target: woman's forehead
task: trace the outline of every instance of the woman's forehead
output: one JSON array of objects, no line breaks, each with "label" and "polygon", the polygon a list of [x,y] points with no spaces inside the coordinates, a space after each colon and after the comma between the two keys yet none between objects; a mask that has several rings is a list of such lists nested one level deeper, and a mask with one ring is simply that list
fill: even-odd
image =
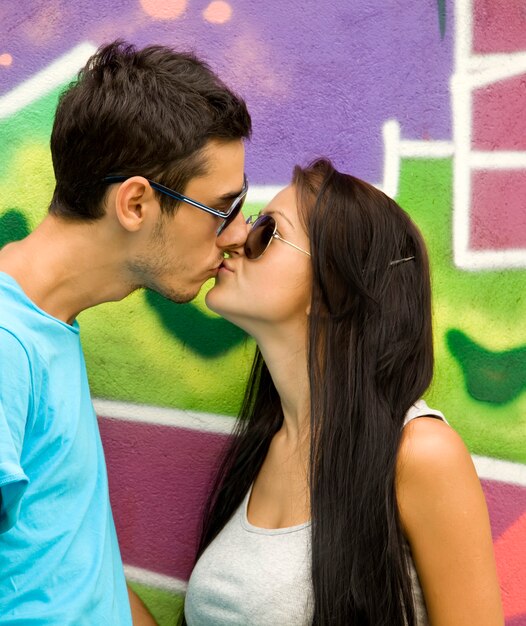
[{"label": "woman's forehead", "polygon": [[294,186],[290,185],[280,191],[263,210],[263,213],[274,213],[281,214],[295,225],[298,221],[296,195],[296,190]]}]

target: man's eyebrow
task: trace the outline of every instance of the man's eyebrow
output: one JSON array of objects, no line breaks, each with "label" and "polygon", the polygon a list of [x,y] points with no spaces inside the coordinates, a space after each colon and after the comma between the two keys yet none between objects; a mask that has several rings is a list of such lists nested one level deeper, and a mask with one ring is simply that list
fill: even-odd
[{"label": "man's eyebrow", "polygon": [[218,197],[217,200],[219,202],[225,200],[233,200],[237,198],[241,193],[243,189],[243,187],[238,190],[239,191],[228,192]]},{"label": "man's eyebrow", "polygon": [[290,220],[282,211],[278,210],[273,210],[275,211],[269,211],[265,213],[269,215],[276,214],[276,213],[280,215],[289,223],[291,227],[295,230],[295,228],[291,221]]},{"label": "man's eyebrow", "polygon": [[233,200],[238,197],[241,192],[240,190],[239,192],[237,192],[227,193],[222,195],[217,198],[216,202],[219,203],[224,201]]}]

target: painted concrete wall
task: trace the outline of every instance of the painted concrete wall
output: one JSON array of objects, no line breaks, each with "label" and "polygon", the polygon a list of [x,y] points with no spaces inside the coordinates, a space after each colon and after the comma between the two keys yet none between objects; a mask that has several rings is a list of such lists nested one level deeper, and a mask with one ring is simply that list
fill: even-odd
[{"label": "painted concrete wall", "polygon": [[[400,202],[422,228],[430,248],[434,288],[436,376],[427,401],[443,411],[471,448],[488,499],[507,624],[526,624],[526,87],[526,6],[523,0],[412,0],[403,2],[270,0],[266,2],[191,0],[22,0],[0,4],[0,245],[27,233],[44,216],[53,186],[48,140],[58,93],[98,45],[120,36],[138,44],[163,43],[198,52],[247,99],[254,121],[254,136],[247,153],[247,173],[253,186],[248,211],[260,206],[289,178],[293,164],[326,154],[344,169],[377,184]],[[201,297],[193,304],[176,306],[143,292],[83,314],[80,319],[92,388],[106,450],[115,516],[127,573],[164,625],[172,624],[191,566],[200,507],[215,460],[230,431],[254,347],[244,334],[206,311]]]}]

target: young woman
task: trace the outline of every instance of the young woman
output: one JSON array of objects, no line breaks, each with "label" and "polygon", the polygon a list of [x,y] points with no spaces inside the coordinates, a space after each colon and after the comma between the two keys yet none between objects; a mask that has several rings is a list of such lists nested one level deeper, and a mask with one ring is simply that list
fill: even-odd
[{"label": "young woman", "polygon": [[501,626],[503,620],[485,500],[467,449],[439,412],[431,409],[420,398],[431,382],[433,366],[429,267],[423,239],[414,224],[394,201],[361,180],[336,172],[330,163],[321,159],[306,169],[295,168],[292,185],[278,194],[252,225],[244,248],[235,249],[225,261],[207,298],[208,306],[250,333],[259,345],[235,436],[223,462],[205,516],[197,562],[188,585],[185,613],[188,626],[366,625]]}]

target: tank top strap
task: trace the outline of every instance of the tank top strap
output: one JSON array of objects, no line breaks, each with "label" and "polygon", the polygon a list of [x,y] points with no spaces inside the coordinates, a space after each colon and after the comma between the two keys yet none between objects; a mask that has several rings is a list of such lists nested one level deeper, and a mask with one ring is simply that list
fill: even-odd
[{"label": "tank top strap", "polygon": [[405,416],[404,422],[404,426],[408,424],[412,420],[421,417],[428,416],[435,417],[442,420],[446,423],[448,423],[444,416],[440,411],[430,408],[424,400],[420,399],[413,404],[407,412]]}]

